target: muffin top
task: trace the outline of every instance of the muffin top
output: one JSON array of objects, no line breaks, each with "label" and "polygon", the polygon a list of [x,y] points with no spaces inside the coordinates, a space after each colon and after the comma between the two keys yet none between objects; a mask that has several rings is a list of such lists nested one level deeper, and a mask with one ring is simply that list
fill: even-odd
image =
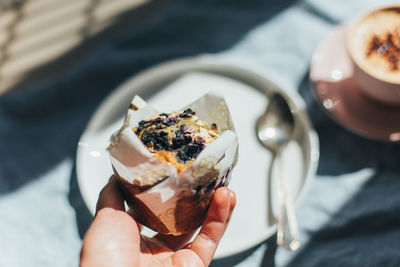
[{"label": "muffin top", "polygon": [[153,154],[154,157],[166,163],[174,166],[179,173],[189,166],[200,153],[206,145],[210,143],[218,137],[217,129],[217,125],[214,123],[210,125],[206,122],[199,120],[194,111],[189,108],[181,112],[161,113],[147,120],[140,121],[138,126],[132,129],[149,151]]}]

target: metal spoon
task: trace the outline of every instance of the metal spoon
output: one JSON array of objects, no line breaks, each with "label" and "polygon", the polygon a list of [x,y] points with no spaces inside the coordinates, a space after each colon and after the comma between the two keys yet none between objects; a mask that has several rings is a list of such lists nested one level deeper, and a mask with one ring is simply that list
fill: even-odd
[{"label": "metal spoon", "polygon": [[281,157],[281,153],[293,137],[295,126],[294,116],[287,102],[280,93],[274,93],[269,99],[269,103],[265,112],[258,120],[256,126],[257,134],[258,138],[262,144],[264,146],[272,152],[273,158],[271,163],[270,174],[272,174],[272,167],[275,160],[279,161],[280,172],[279,183],[279,207],[280,211],[278,221],[277,244],[282,247],[289,248],[294,251],[298,249],[300,245],[298,238],[298,229],[292,202],[290,197],[287,193],[286,180],[283,174],[283,162]]}]

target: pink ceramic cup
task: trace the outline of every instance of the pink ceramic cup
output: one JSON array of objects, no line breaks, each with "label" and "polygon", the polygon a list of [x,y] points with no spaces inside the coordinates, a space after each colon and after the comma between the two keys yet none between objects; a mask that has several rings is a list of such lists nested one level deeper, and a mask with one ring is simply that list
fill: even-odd
[{"label": "pink ceramic cup", "polygon": [[393,5],[373,9],[363,13],[350,22],[347,35],[347,47],[353,65],[355,81],[359,84],[364,94],[377,101],[382,103],[396,106],[400,106],[400,5]]}]

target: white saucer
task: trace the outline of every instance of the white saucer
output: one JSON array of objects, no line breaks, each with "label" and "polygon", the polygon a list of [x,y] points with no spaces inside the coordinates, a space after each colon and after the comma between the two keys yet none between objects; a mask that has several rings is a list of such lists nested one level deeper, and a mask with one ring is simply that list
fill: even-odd
[{"label": "white saucer", "polygon": [[362,90],[353,79],[353,66],[347,51],[345,42],[347,25],[343,24],[335,28],[316,50],[313,57],[310,70],[310,78],[314,95],[325,111],[339,123],[350,130],[365,137],[378,140],[390,142],[400,142],[400,107],[389,106],[372,100],[368,97],[364,95]]},{"label": "white saucer", "polygon": [[[267,224],[268,202],[269,197],[276,201],[276,195],[269,196],[267,192],[267,180],[271,159],[271,153],[261,146],[256,137],[255,130],[255,122],[265,109],[268,101],[263,93],[281,90],[265,78],[251,71],[224,63],[220,58],[211,56],[202,56],[191,58],[171,61],[152,68],[132,78],[119,87],[102,103],[94,114],[79,142],[77,154],[77,171],[78,183],[84,200],[90,211],[94,212],[99,192],[113,172],[105,149],[108,144],[109,136],[121,126],[123,117],[134,94],[139,95],[161,110],[177,109],[202,95],[210,89],[216,90],[224,95],[232,115],[239,140],[239,161],[233,172],[230,186],[237,194],[237,204],[229,226],[216,253],[216,258],[227,256],[243,251],[258,244],[275,233],[277,226]],[[290,181],[289,192],[297,203],[300,195],[304,193],[306,186],[315,175],[319,154],[318,139],[311,127],[307,115],[302,109],[305,105],[297,93],[283,94],[295,111],[299,124],[299,130],[295,141],[291,142],[282,155],[287,166],[286,174]],[[275,175],[271,185],[275,186]]]}]

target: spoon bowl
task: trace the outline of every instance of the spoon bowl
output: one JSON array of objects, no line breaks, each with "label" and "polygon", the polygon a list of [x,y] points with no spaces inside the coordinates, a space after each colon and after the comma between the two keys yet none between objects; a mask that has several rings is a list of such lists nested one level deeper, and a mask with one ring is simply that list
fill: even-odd
[{"label": "spoon bowl", "polygon": [[275,93],[270,97],[268,106],[266,110],[263,115],[261,115],[257,122],[256,128],[259,141],[268,149],[274,154],[279,153],[289,142],[292,139],[294,131],[294,117],[287,102],[281,94]]}]

